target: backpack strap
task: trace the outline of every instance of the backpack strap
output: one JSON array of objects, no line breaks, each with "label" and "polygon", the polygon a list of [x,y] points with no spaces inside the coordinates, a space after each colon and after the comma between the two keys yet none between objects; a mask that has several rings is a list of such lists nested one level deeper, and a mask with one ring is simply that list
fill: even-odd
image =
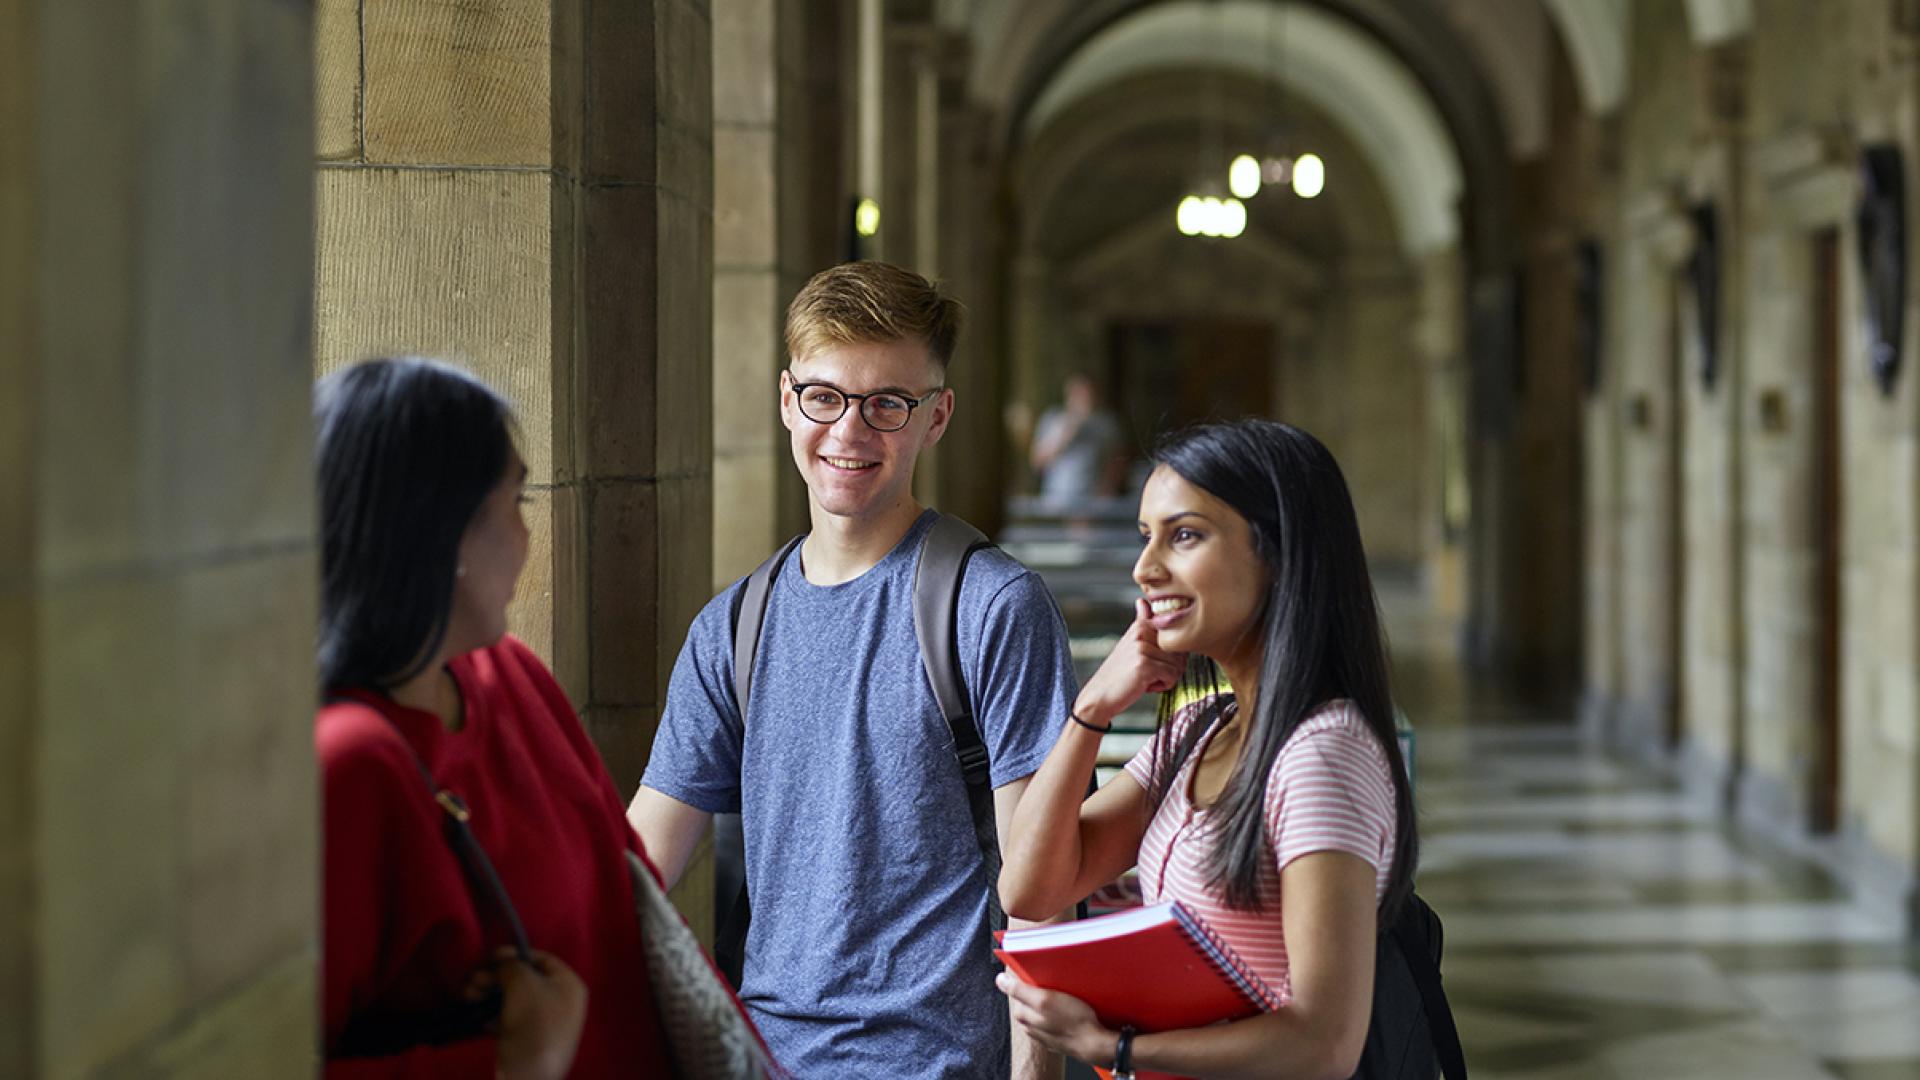
[{"label": "backpack strap", "polygon": [[773,580],[794,548],[804,540],[805,534],[794,536],[749,575],[741,592],[736,595],[733,617],[734,643],[733,655],[735,696],[739,715],[744,725],[757,647]]},{"label": "backpack strap", "polygon": [[[1390,930],[1397,941],[1419,993],[1438,1060],[1446,1080],[1467,1080],[1463,1049],[1451,1010],[1442,987],[1437,957],[1443,947],[1443,931],[1440,921],[1428,905],[1417,896],[1409,894],[1405,908]],[[1427,923],[1424,936],[1415,929],[1414,919]]]},{"label": "backpack strap", "polygon": [[989,785],[989,757],[973,715],[964,683],[958,646],[957,621],[958,600],[966,563],[975,551],[991,545],[981,532],[955,516],[940,514],[923,542],[916,567],[914,583],[914,623],[923,666],[949,728],[964,777],[969,789]]}]

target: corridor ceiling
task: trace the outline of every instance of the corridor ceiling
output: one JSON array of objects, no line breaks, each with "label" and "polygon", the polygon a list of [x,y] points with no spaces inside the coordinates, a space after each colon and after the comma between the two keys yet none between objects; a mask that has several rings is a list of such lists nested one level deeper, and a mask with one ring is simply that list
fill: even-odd
[{"label": "corridor ceiling", "polygon": [[1415,256],[1453,247],[1459,236],[1458,200],[1463,188],[1461,165],[1450,135],[1431,99],[1404,66],[1375,39],[1350,22],[1304,4],[1275,5],[1254,0],[1176,0],[1138,10],[1106,26],[1071,55],[1025,114],[1022,138],[1029,138],[1061,111],[1139,74],[1172,69],[1222,69],[1264,79],[1278,62],[1279,82],[1326,114],[1350,136],[1386,188],[1404,251]]},{"label": "corridor ceiling", "polygon": [[[1390,188],[1405,247],[1414,252],[1457,236],[1471,263],[1488,268],[1504,263],[1510,222],[1508,160],[1525,160],[1545,147],[1545,27],[1550,25],[1565,51],[1587,112],[1600,116],[1613,111],[1626,96],[1628,0],[1288,0],[1288,86],[1348,128]],[[968,92],[1002,117],[1009,151],[1037,126],[1029,110],[1057,111],[1074,95],[1148,66],[1192,65],[1197,43],[1210,41],[1222,8],[1246,31],[1250,11],[1265,10],[1264,0],[936,0],[940,21],[965,33],[973,46]],[[1693,38],[1703,46],[1744,35],[1753,21],[1753,0],[1683,0]],[[1314,60],[1341,54],[1371,65],[1384,59],[1397,73],[1388,78]],[[1255,52],[1241,34],[1240,46],[1203,51],[1243,71]],[[1301,38],[1316,34],[1331,51],[1312,57]],[[1162,41],[1147,41],[1138,24],[1165,30]],[[1438,210],[1447,190],[1458,196],[1448,212]],[[1391,147],[1393,168],[1381,167],[1382,151]]]},{"label": "corridor ceiling", "polygon": [[[1404,253],[1458,245],[1471,266],[1493,268],[1507,264],[1512,223],[1510,144],[1493,81],[1444,9],[1451,0],[1286,0],[1288,47],[1293,67],[1311,66],[1314,87],[1288,86],[1293,100],[1329,116],[1363,151],[1359,162],[1395,188],[1391,197]],[[948,0],[941,16],[960,21],[974,45],[969,94],[1000,118],[999,143],[1011,157],[1020,155],[1029,112],[1046,97],[1050,109],[1061,105],[1053,84],[1065,74],[1091,89],[1129,69],[1202,65],[1243,77],[1247,69],[1265,70],[1263,49],[1229,52],[1195,47],[1218,39],[1217,22],[1223,12],[1257,43],[1264,42],[1268,5],[1262,0]],[[1135,21],[1166,29],[1173,55],[1157,55]],[[1307,56],[1302,34],[1309,34],[1346,63]],[[1507,79],[1517,92],[1527,88],[1525,79]],[[1488,2],[1537,4],[1539,0],[1482,0]],[[1091,76],[1071,74],[1090,64]]]}]

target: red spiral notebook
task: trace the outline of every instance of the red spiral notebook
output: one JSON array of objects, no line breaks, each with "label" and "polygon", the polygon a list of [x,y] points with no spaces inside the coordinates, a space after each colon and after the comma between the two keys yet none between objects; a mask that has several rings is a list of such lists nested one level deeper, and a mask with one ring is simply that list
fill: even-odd
[{"label": "red spiral notebook", "polygon": [[[1087,1003],[1109,1028],[1131,1025],[1144,1032],[1200,1027],[1222,1021],[1240,1019],[1279,1007],[1276,995],[1200,918],[1176,900],[1086,920],[1003,932],[996,955],[1027,984],[1065,992]],[[1163,1075],[1142,1071],[1141,1078]]]}]

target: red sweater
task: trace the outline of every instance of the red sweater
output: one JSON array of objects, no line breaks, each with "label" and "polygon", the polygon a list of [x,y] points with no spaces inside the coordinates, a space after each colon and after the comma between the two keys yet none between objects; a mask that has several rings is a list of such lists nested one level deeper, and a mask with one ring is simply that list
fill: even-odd
[{"label": "red sweater", "polygon": [[[672,1072],[646,973],[624,849],[641,850],[618,792],[555,679],[525,645],[510,637],[450,662],[464,700],[464,728],[450,734],[435,716],[368,695],[322,708],[315,723],[324,794],[324,1017],[326,1046],[333,1049],[351,1017],[412,1014],[457,999],[468,976],[511,936],[490,907],[484,917],[444,831],[443,817],[406,747],[411,743],[440,785],[458,794],[471,810],[470,828],[498,872],[535,948],[554,953],[577,973],[589,989],[588,1013],[572,1073],[573,1077],[666,1076]],[[482,1037],[380,1059],[328,1060],[328,1077],[493,1077],[495,1040]]]}]

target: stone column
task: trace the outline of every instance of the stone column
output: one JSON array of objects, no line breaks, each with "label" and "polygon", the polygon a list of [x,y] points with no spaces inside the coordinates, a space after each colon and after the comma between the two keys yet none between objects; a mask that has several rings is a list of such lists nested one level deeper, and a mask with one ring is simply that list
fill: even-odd
[{"label": "stone column", "polygon": [[714,0],[714,234],[713,377],[715,527],[712,584],[716,591],[751,571],[779,542],[776,484],[781,470],[788,471],[785,432],[778,419],[775,386],[785,360],[782,331],[785,302],[779,270],[780,210],[780,58],[778,0]]},{"label": "stone column", "polygon": [[[1747,564],[1743,459],[1745,452],[1749,365],[1746,347],[1746,255],[1754,225],[1746,207],[1746,90],[1751,64],[1746,40],[1710,46],[1696,55],[1698,129],[1688,191],[1693,202],[1710,201],[1718,213],[1721,281],[1717,339],[1719,376],[1713,389],[1704,388],[1698,376],[1697,306],[1689,304],[1686,499],[1684,508],[1686,564],[1685,622],[1675,663],[1682,667],[1683,700],[1678,702],[1683,725],[1680,752],[1691,776],[1719,795],[1727,796],[1744,753],[1746,596],[1743,580]],[[1809,669],[1816,650],[1804,652]]]},{"label": "stone column", "polygon": [[[966,309],[966,321],[947,380],[956,390],[956,413],[938,460],[940,505],[992,535],[1001,526],[1010,473],[1005,418],[1005,355],[998,290],[993,273],[999,255],[990,245],[1000,232],[991,225],[994,212],[991,116],[983,109],[959,104],[960,84],[952,80],[946,85],[947,105],[943,110],[941,171],[945,177],[936,218],[939,235],[939,274]],[[948,51],[949,60],[964,55],[956,50]]]},{"label": "stone column", "polygon": [[[779,151],[776,218],[778,232],[776,312],[783,332],[785,307],[812,275],[849,257],[856,134],[851,119],[858,89],[850,62],[856,0],[779,0],[777,42],[780,70],[776,104]],[[777,537],[785,537],[809,528],[809,508],[806,488],[791,460],[787,435],[772,412]],[[776,335],[780,364],[786,363],[783,334]]]},{"label": "stone column", "polygon": [[1514,379],[1517,354],[1515,335],[1516,284],[1511,273],[1477,272],[1466,286],[1468,354],[1475,358],[1468,379],[1468,441],[1466,458],[1471,492],[1466,541],[1468,613],[1463,636],[1466,661],[1484,670],[1498,669],[1510,659],[1513,628],[1504,622],[1508,591],[1513,588],[1507,520],[1512,512],[1515,464],[1512,442],[1515,410]]},{"label": "stone column", "polygon": [[573,178],[558,167],[579,127],[557,125],[555,19],[548,0],[497,0],[469,7],[319,0],[316,363],[320,375],[368,356],[417,352],[466,366],[510,398],[518,411],[520,449],[530,469],[532,552],[511,613],[511,627],[548,661],[577,705],[586,693],[585,613],[568,606],[556,624],[556,596],[578,590],[584,518],[576,461],[571,376]]},{"label": "stone column", "polygon": [[317,353],[323,371],[371,354],[421,351],[468,365],[516,401],[533,497],[533,550],[511,613],[511,626],[552,664],[622,790],[633,790],[644,767],[668,674],[692,616],[710,595],[712,552],[712,28],[707,0],[645,0],[616,6],[577,0],[495,0],[458,4],[399,4],[322,0]]},{"label": "stone column", "polygon": [[286,1076],[312,1071],[315,1051],[318,834],[311,734],[315,593],[310,408],[312,13],[305,5],[206,0],[131,6],[87,0],[0,2],[0,284],[0,394],[0,1003],[0,1076]]}]

